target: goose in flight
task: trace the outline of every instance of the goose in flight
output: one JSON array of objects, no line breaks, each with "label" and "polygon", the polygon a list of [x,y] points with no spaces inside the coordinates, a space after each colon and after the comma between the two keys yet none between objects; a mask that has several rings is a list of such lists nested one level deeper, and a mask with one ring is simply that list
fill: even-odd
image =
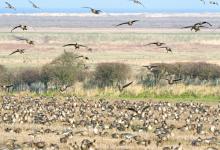
[{"label": "goose in flight", "polygon": [[209,4],[216,5],[218,6],[220,4],[218,2],[214,1],[210,1]]},{"label": "goose in flight", "polygon": [[25,50],[26,49],[18,49],[16,50],[9,54],[10,55],[14,55],[12,54],[18,53],[23,54]]},{"label": "goose in flight", "polygon": [[19,28],[23,30],[24,31],[28,30],[27,29],[27,26],[25,25],[19,25],[15,27],[11,30],[12,33],[15,29]]},{"label": "goose in flight", "polygon": [[78,59],[76,58],[82,58],[88,60],[89,60],[89,58],[85,56],[84,56],[81,55],[74,58]]},{"label": "goose in flight", "polygon": [[172,49],[169,47],[159,47],[161,48],[165,48],[168,54],[169,51],[170,52],[172,53]]},{"label": "goose in flight", "polygon": [[26,38],[20,37],[15,36],[16,39],[21,41],[25,41],[26,43],[30,45],[34,45],[34,41],[30,40]]},{"label": "goose in flight", "polygon": [[141,6],[145,7],[142,2],[141,2],[138,0],[129,0],[131,1],[135,4],[141,5]]},{"label": "goose in flight", "polygon": [[76,43],[74,44],[67,44],[62,46],[65,47],[74,46],[76,50],[77,49],[80,49],[80,47],[84,47],[87,48],[87,46]]},{"label": "goose in flight", "polygon": [[124,22],[117,25],[115,26],[117,27],[122,25],[126,25],[126,24],[130,26],[132,26],[134,23],[140,21],[138,20],[132,20],[130,21]]},{"label": "goose in flight", "polygon": [[142,66],[144,67],[151,71],[159,66],[153,65],[145,65],[147,66]]},{"label": "goose in flight", "polygon": [[151,45],[155,45],[159,47],[165,45],[165,43],[159,42],[153,42],[145,45],[146,46]]},{"label": "goose in flight", "polygon": [[90,9],[90,11],[94,14],[99,14],[103,11],[99,10],[89,7],[84,7],[82,8],[86,8]]},{"label": "goose in flight", "polygon": [[7,2],[4,3],[8,6],[4,8],[6,8],[16,10],[16,8],[9,3]]},{"label": "goose in flight", "polygon": [[40,9],[40,7],[35,4],[35,3],[30,0],[29,1],[29,3],[32,4],[32,7],[38,9]]},{"label": "goose in flight", "polygon": [[200,31],[201,29],[199,28],[208,28],[206,26],[200,25],[195,25],[191,26],[187,26],[182,28],[190,28],[192,32],[194,30],[196,32]]},{"label": "goose in flight", "polygon": [[172,84],[178,83],[176,82],[183,80],[180,78],[178,79],[164,79],[167,80],[169,85],[174,85]]},{"label": "goose in flight", "polygon": [[0,85],[0,87],[7,91],[8,92],[10,91],[8,90],[12,87],[14,87],[14,85],[12,84],[8,85]]},{"label": "goose in flight", "polygon": [[125,88],[126,88],[132,84],[133,84],[133,80],[132,82],[130,82],[124,85],[118,85],[118,88],[121,93]]},{"label": "goose in flight", "polygon": [[183,27],[184,28],[191,28],[191,31],[195,30],[193,31],[197,32],[200,31],[200,28],[208,28],[204,25],[209,25],[211,28],[212,24],[206,21],[202,21],[204,22],[200,22],[193,24],[195,25]]}]

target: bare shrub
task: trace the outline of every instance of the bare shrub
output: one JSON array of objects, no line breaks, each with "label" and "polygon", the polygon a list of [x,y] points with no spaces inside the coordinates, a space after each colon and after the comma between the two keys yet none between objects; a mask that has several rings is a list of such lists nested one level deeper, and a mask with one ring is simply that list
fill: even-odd
[{"label": "bare shrub", "polygon": [[126,81],[130,76],[131,74],[131,70],[129,66],[125,64],[121,63],[101,63],[99,64],[98,64],[95,70],[94,75],[94,80],[96,84],[100,87],[112,86],[116,83],[122,83]]}]

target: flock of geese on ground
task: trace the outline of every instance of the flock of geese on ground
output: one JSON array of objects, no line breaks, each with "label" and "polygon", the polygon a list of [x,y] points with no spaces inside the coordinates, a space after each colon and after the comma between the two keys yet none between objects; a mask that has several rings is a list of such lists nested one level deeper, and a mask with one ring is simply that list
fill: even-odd
[{"label": "flock of geese on ground", "polygon": [[219,150],[220,144],[220,105],[209,105],[198,103],[186,103],[182,102],[172,103],[167,102],[135,101],[117,100],[119,101],[108,101],[104,99],[94,100],[86,100],[75,97],[66,97],[62,100],[55,97],[37,97],[39,98],[26,97],[4,96],[2,101],[0,101],[0,125],[1,139],[0,150],[43,149],[54,150],[65,149],[76,150],[131,149],[148,150],[152,149],[165,150],[185,150],[189,149],[202,150]]}]

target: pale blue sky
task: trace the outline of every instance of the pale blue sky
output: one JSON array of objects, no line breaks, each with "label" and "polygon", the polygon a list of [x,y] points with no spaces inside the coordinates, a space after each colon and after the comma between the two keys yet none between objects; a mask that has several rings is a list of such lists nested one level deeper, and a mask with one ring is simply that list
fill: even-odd
[{"label": "pale blue sky", "polygon": [[[193,12],[198,12],[205,11],[203,12],[215,11],[220,12],[220,6],[209,5],[205,5],[199,0],[142,0],[143,4],[147,7],[144,8],[140,6],[133,4],[131,1],[127,0],[31,0],[34,2],[42,8],[41,12],[50,11],[57,12],[55,11],[61,12],[59,11],[70,12],[87,12],[87,10],[80,7],[86,6],[90,6],[99,9],[103,9],[104,11],[119,12],[149,12],[147,11],[154,12],[188,12],[186,11]],[[38,11],[39,10],[32,9],[30,4],[29,4],[28,0],[8,0],[11,4],[17,7],[17,11],[20,12]],[[5,9],[4,6],[5,8],[4,0],[1,0],[0,5],[1,3],[1,7],[0,12],[13,12],[13,11]]]}]

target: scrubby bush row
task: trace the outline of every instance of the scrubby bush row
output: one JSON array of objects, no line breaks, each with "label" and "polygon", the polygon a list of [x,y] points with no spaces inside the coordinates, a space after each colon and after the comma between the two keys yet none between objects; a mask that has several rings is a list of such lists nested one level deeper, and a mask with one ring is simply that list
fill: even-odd
[{"label": "scrubby bush row", "polygon": [[158,66],[156,69],[150,71],[144,68],[137,74],[136,79],[132,73],[130,66],[122,63],[103,63],[97,64],[95,70],[88,70],[83,60],[78,58],[76,54],[69,52],[64,52],[63,54],[55,59],[51,63],[47,64],[40,68],[24,68],[18,71],[10,70],[6,69],[5,67],[0,65],[0,85],[6,85],[13,84],[13,91],[20,91],[27,90],[39,92],[42,91],[46,91],[49,89],[58,90],[64,86],[72,86],[76,82],[80,82],[84,83],[84,88],[92,88],[97,87],[101,88],[108,87],[114,87],[119,84],[125,84],[127,81],[136,80],[137,82],[146,86],[150,86],[161,85],[161,81],[166,82],[165,79],[171,76],[175,78],[180,78],[183,80],[180,82],[187,84],[193,84],[195,83],[200,84],[214,81],[218,81],[220,78],[220,66],[214,64],[210,64],[201,62],[197,63],[179,63],[169,64],[163,63],[151,64]]}]

